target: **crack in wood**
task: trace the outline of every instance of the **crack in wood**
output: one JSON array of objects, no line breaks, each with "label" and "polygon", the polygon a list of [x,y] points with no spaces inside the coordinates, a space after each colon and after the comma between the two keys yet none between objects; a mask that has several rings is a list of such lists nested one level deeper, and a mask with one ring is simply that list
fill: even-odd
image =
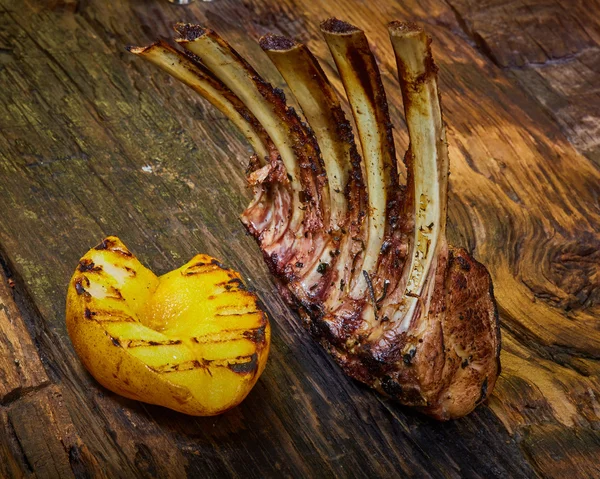
[{"label": "crack in wood", "polygon": [[0,406],[8,407],[13,403],[20,400],[48,387],[48,386],[52,384],[48,379],[36,385],[25,387],[19,387],[14,389],[6,394],[0,398]]}]

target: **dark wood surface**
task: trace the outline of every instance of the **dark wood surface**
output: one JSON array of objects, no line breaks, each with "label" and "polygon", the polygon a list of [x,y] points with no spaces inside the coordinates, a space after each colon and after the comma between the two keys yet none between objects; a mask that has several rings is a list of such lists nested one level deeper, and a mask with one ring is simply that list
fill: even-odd
[{"label": "dark wood surface", "polygon": [[[198,1],[184,8],[160,0],[108,2],[96,0],[0,1],[0,243],[3,272],[0,293],[0,477],[334,477],[600,477],[600,5],[598,1],[502,0],[351,1],[337,4],[323,0]],[[503,372],[491,399],[465,419],[439,424],[380,396],[345,377],[305,331],[277,293],[258,250],[237,219],[250,197],[243,176],[250,148],[223,116],[181,85],[123,50],[126,44],[145,44],[170,33],[174,21],[206,23],[223,35],[275,85],[283,82],[255,42],[265,32],[288,34],[307,42],[339,89],[332,62],[318,31],[318,22],[334,14],[365,29],[378,60],[389,99],[398,152],[408,145],[386,22],[396,19],[418,21],[433,35],[451,155],[450,243],[466,247],[491,270],[503,326]],[[272,352],[265,372],[243,405],[215,418],[194,418],[122,398],[100,387],[81,367],[66,333],[64,315],[66,286],[79,258],[107,234],[116,234],[156,273],[178,267],[199,251],[210,254],[239,270],[267,305],[273,327]]]}]

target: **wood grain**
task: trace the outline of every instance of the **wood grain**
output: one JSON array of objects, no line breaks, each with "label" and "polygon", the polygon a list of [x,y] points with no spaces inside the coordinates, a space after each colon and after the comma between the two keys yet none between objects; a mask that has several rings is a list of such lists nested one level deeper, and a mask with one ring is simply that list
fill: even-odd
[{"label": "wood grain", "polygon": [[[569,93],[560,75],[545,97],[542,87],[524,87],[535,70],[524,63],[541,54],[526,42],[510,44],[510,35],[482,47],[484,18],[520,30],[519,22],[536,23],[518,9],[506,16],[502,7],[481,10],[485,2],[450,1],[350,2],[342,8],[329,2],[215,0],[181,8],[163,1],[133,2],[0,0],[0,245],[16,287],[0,293],[3,305],[14,295],[17,324],[0,316],[0,332],[12,326],[14,343],[40,356],[45,372],[27,359],[31,379],[11,379],[4,388],[16,391],[0,409],[0,476],[180,477],[184,476],[307,477],[409,476],[414,477],[598,477],[600,426],[600,174],[590,150],[599,136],[588,128],[584,147],[571,132],[587,126],[577,113],[581,102],[591,112],[600,111],[599,95],[585,84],[599,84],[594,55],[583,81]],[[407,147],[401,100],[385,24],[394,18],[422,22],[434,38],[451,156],[450,243],[467,247],[492,272],[503,325],[503,373],[490,402],[462,420],[441,425],[384,399],[344,377],[309,337],[278,295],[257,248],[236,219],[249,199],[243,172],[250,152],[241,135],[217,112],[190,91],[124,51],[125,44],[146,44],[161,36],[171,36],[171,25],[179,20],[203,22],[218,31],[277,86],[283,82],[255,41],[269,31],[293,36],[309,44],[338,90],[341,86],[318,30],[319,21],[335,14],[364,28],[375,52],[389,98],[398,152]],[[66,286],[80,256],[107,234],[116,234],[157,274],[179,266],[199,251],[210,254],[239,270],[266,303],[274,327],[272,352],[264,375],[243,405],[217,418],[193,418],[121,398],[96,385],[77,360],[66,334],[63,311]],[[584,32],[559,33],[580,17],[574,13],[561,24],[544,15],[555,40],[553,55],[575,55],[579,60],[599,46],[592,21]],[[0,359],[1,371],[16,378],[10,359]],[[563,116],[546,99],[571,107]],[[548,85],[552,74],[544,70],[539,84]]]},{"label": "wood grain", "polygon": [[487,0],[475,2],[468,0],[448,0],[465,31],[485,55],[498,65],[514,75],[522,88],[539,101],[553,116],[576,149],[600,166],[600,117],[598,106],[600,102],[600,87],[597,80],[600,70],[600,1],[577,0],[568,2],[552,0],[519,0],[503,1]]},{"label": "wood grain", "polygon": [[14,280],[2,276],[0,280],[0,349],[1,353],[0,358],[0,404],[8,404],[15,398],[27,394],[48,384],[48,379],[32,340],[26,328],[21,315],[10,293],[10,288],[15,286]]}]

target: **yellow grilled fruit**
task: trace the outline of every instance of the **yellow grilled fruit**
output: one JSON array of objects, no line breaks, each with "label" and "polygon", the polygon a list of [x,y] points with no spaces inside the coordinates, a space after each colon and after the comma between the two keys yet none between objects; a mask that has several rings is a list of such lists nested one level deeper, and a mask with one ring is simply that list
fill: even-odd
[{"label": "yellow grilled fruit", "polygon": [[204,416],[215,415],[239,404],[249,393],[264,369],[270,347],[270,327],[266,313],[259,309],[257,297],[247,291],[239,274],[206,255],[198,255],[182,267],[160,277],[142,265],[117,237],[108,237],[81,259],[69,286],[67,300],[67,328],[76,352],[90,373],[105,387],[126,397],[167,407],[187,414]]}]

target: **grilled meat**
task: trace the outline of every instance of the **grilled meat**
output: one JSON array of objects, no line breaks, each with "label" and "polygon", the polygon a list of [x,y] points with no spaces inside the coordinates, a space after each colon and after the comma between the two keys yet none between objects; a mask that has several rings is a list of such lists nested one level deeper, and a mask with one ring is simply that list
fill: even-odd
[{"label": "grilled meat", "polygon": [[441,420],[465,416],[490,395],[499,372],[500,338],[497,311],[489,272],[464,250],[447,245],[445,232],[447,211],[448,151],[429,36],[417,25],[393,21],[388,27],[396,57],[410,141],[404,160],[409,177],[405,186],[400,184],[387,103],[377,64],[362,30],[338,19],[329,19],[320,26],[344,85],[360,141],[360,154],[351,126],[328,79],[307,46],[285,37],[267,34],[259,42],[287,82],[303,112],[306,123],[286,103],[282,92],[273,88],[215,32],[197,25],[177,24],[183,53],[161,42],[143,48],[129,48],[191,86],[232,119],[256,149],[247,176],[256,196],[241,217],[245,226],[256,239],[286,298],[298,311],[310,332],[348,375],[403,403]]}]

